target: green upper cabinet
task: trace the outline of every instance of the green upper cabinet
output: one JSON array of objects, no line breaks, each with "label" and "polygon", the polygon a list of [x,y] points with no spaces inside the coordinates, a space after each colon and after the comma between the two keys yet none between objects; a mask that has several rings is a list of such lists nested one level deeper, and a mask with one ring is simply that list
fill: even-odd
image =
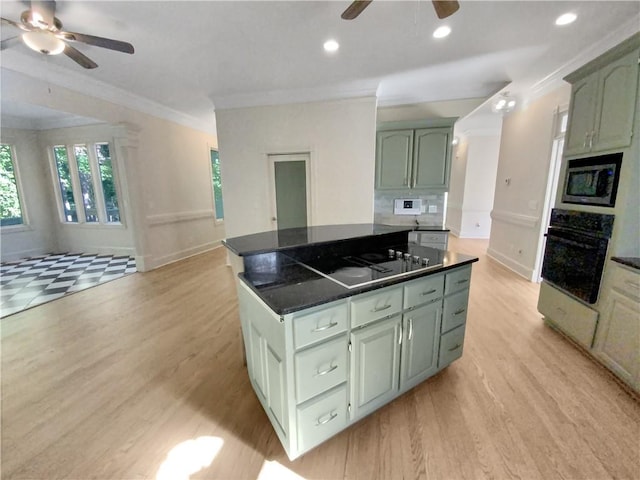
[{"label": "green upper cabinet", "polygon": [[413,169],[413,188],[436,189],[447,189],[449,182],[450,156],[451,154],[450,149],[451,141],[450,128],[433,128],[416,130],[414,136]]},{"label": "green upper cabinet", "polygon": [[572,85],[569,119],[565,150],[565,156],[574,156],[592,152],[601,152],[630,146],[638,87],[638,65],[640,36],[636,35],[617,48],[605,54],[566,78]]},{"label": "green upper cabinet", "polygon": [[376,187],[382,189],[397,189],[410,188],[410,177],[412,161],[414,130],[398,130],[396,131],[385,131],[377,133],[376,166]]},{"label": "green upper cabinet", "polygon": [[385,190],[407,190],[416,189],[444,191],[448,190],[451,158],[451,146],[452,132],[454,119],[445,119],[433,127],[417,128],[428,122],[416,122],[415,127],[411,127],[409,122],[399,122],[399,124],[410,128],[391,128],[387,126],[377,131],[376,154],[376,189]]}]

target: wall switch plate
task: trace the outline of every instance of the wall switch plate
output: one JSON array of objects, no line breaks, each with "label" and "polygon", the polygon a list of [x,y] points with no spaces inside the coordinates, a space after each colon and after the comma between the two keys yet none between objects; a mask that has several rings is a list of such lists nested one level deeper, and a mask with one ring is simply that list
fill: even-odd
[{"label": "wall switch plate", "polygon": [[429,205],[428,208],[428,212],[431,213],[437,213],[437,206],[435,205]]}]

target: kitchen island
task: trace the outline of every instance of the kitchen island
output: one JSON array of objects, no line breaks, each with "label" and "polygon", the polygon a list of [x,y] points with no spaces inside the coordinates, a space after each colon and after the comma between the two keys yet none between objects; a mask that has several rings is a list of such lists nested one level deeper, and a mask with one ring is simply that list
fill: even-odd
[{"label": "kitchen island", "polygon": [[478,258],[416,245],[408,241],[409,228],[368,225],[342,225],[313,227],[279,232],[269,232],[225,240],[225,246],[242,259],[244,271],[238,275],[239,308],[249,376],[253,387],[289,457],[294,459],[438,372],[462,355],[472,263]]}]

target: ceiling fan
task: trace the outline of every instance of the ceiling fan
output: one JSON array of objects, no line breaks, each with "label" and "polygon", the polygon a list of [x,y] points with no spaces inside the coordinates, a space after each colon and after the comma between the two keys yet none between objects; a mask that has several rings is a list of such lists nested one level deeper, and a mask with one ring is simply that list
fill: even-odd
[{"label": "ceiling fan", "polygon": [[[442,19],[446,18],[456,12],[459,8],[459,4],[457,0],[432,0],[432,2],[438,18]],[[342,13],[341,17],[346,20],[351,20],[359,16],[365,8],[370,4],[372,0],[357,0],[352,2],[346,10]]]},{"label": "ceiling fan", "polygon": [[0,50],[3,50],[17,43],[21,40],[30,48],[41,53],[48,55],[64,54],[86,69],[97,68],[97,64],[74,47],[68,42],[79,42],[130,54],[134,54],[134,47],[129,43],[111,39],[73,32],[63,31],[61,22],[55,15],[56,2],[52,0],[32,0],[30,9],[23,12],[20,18],[20,23],[0,17],[1,22],[19,28],[26,33],[0,41]]}]

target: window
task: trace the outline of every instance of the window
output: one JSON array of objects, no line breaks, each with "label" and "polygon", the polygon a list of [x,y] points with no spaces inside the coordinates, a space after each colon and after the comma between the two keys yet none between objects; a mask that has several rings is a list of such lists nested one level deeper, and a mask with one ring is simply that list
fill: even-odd
[{"label": "window", "polygon": [[112,160],[108,143],[98,143],[95,146],[100,175],[102,190],[104,197],[106,220],[108,222],[120,222],[120,217],[117,194],[116,194],[113,171]]},{"label": "window", "polygon": [[67,150],[66,146],[55,146],[53,149],[62,200],[64,218],[66,222],[77,222],[77,211],[74,196]]},{"label": "window", "polygon": [[[71,223],[109,224],[120,223],[120,214],[118,198],[116,188],[110,146],[106,141],[88,144],[76,144],[71,146],[59,145],[53,147],[53,154],[59,183],[64,221]],[[81,208],[76,207],[81,204]]]},{"label": "window", "polygon": [[211,156],[212,176],[214,196],[215,215],[217,220],[223,220],[224,216],[222,189],[222,184],[220,168],[219,155],[218,151],[211,149]]},{"label": "window", "polygon": [[14,151],[11,145],[5,144],[0,144],[0,226],[19,225],[24,223],[22,209],[18,189],[14,157]]}]

